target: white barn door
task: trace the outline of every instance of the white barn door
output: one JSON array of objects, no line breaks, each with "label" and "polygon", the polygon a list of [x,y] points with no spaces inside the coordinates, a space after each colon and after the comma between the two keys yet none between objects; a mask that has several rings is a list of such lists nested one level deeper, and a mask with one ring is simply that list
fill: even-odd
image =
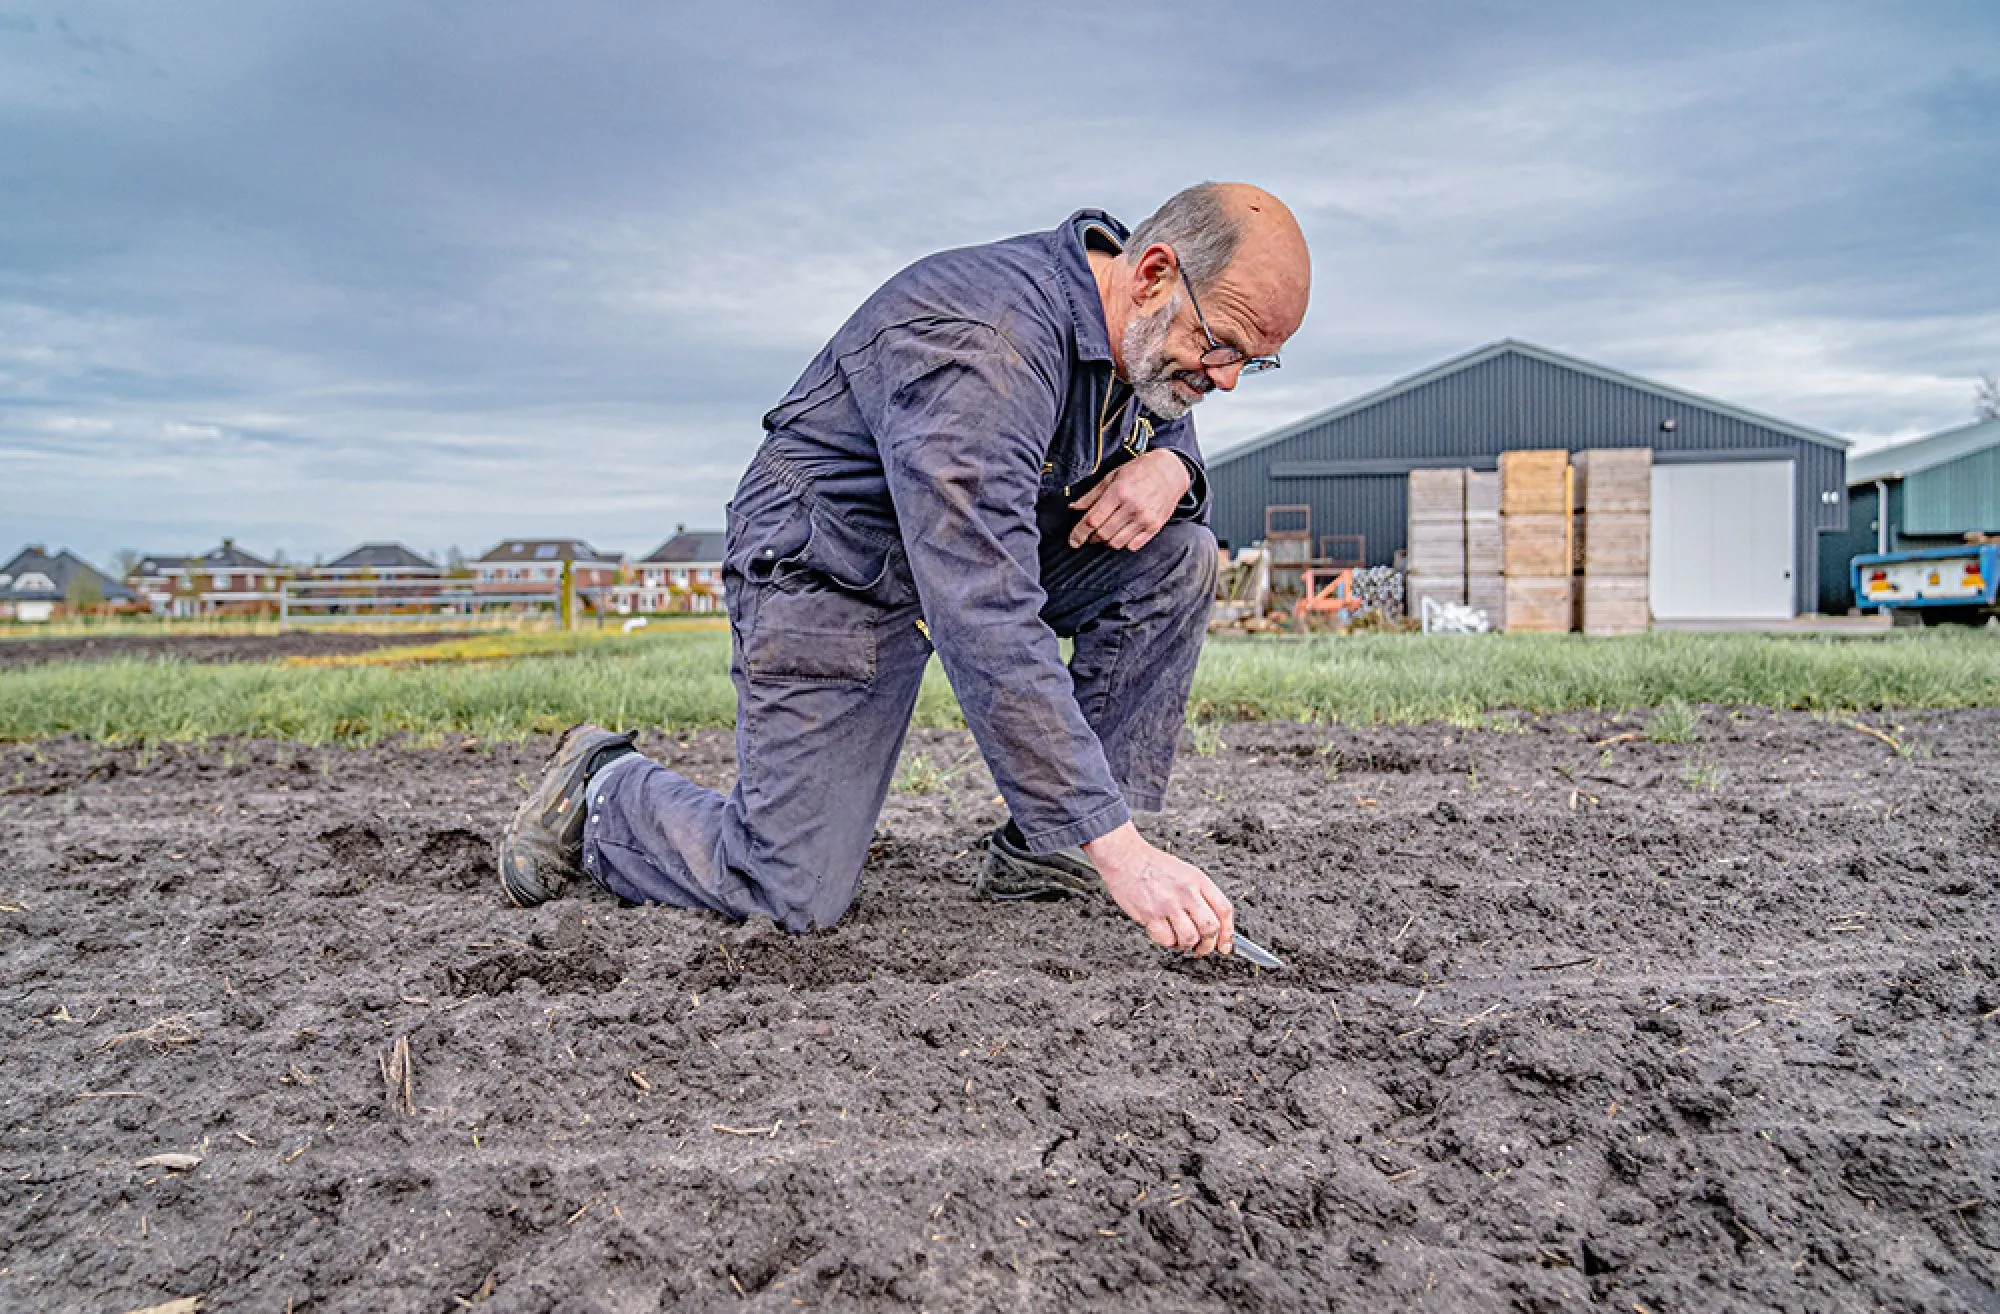
[{"label": "white barn door", "polygon": [[1655,464],[1652,476],[1651,608],[1659,619],[1780,619],[1794,616],[1794,466],[1790,460]]}]

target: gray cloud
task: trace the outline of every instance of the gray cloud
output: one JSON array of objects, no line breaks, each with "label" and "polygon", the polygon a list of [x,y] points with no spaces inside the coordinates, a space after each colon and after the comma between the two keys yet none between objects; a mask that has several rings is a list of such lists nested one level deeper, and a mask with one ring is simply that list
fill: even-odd
[{"label": "gray cloud", "polygon": [[1205,441],[1217,449],[1498,336],[1523,337],[1871,442],[1961,421],[1976,373],[2000,367],[2000,256],[1988,231],[2000,199],[2000,80],[1976,56],[2000,31],[1989,4],[1607,6],[1466,3],[1279,5],[1221,24],[1210,7],[1179,6],[1150,22],[1063,5],[670,7],[112,5],[0,15],[0,195],[30,199],[0,210],[0,539],[67,541],[89,554],[198,547],[224,534],[306,558],[376,535],[477,550],[504,536],[559,531],[642,552],[679,522],[713,526],[767,409],[838,321],[884,276],[925,251],[1049,225],[1082,204],[1133,218],[1197,177],[1253,177],[1294,202],[1315,246],[1315,307],[1279,372],[1202,406]]}]

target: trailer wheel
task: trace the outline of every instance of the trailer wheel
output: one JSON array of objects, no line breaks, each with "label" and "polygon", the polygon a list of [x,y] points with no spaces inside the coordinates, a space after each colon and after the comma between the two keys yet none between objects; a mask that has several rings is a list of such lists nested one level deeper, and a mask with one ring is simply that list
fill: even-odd
[{"label": "trailer wheel", "polygon": [[1989,613],[1981,606],[1954,606],[1950,607],[1933,607],[1917,609],[1927,627],[1954,625],[1973,627],[1984,627]]}]

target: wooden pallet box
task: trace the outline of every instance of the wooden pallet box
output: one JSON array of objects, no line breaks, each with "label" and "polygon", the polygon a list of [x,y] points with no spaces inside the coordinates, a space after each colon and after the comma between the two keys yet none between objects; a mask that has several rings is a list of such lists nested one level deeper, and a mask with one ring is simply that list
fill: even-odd
[{"label": "wooden pallet box", "polygon": [[1509,514],[1501,516],[1502,570],[1508,576],[1548,577],[1561,576],[1567,578],[1572,572],[1572,550],[1569,515],[1559,514]]},{"label": "wooden pallet box", "polygon": [[1505,610],[1505,579],[1497,573],[1468,575],[1466,583],[1467,605],[1484,613],[1493,629],[1504,628]]},{"label": "wooden pallet box", "polygon": [[1534,632],[1563,633],[1575,628],[1575,599],[1574,576],[1563,575],[1556,577],[1506,577],[1504,581],[1504,628],[1510,632]]},{"label": "wooden pallet box", "polygon": [[1479,515],[1497,516],[1501,512],[1500,476],[1498,472],[1468,471],[1466,478],[1465,511],[1468,518]]},{"label": "wooden pallet box", "polygon": [[1465,568],[1468,575],[1500,574],[1504,565],[1501,518],[1497,513],[1479,514],[1468,512],[1465,521]]},{"label": "wooden pallet box", "polygon": [[1410,575],[1407,580],[1407,616],[1420,619],[1422,599],[1429,597],[1437,602],[1463,605],[1467,599],[1466,580],[1465,576],[1428,576]]},{"label": "wooden pallet box", "polygon": [[1409,525],[1406,561],[1408,571],[1414,575],[1434,575],[1463,577],[1466,571],[1466,522],[1460,518],[1447,521],[1414,521]]},{"label": "wooden pallet box", "polygon": [[1651,628],[1650,583],[1646,576],[1626,577],[1595,576],[1581,579],[1581,625],[1586,634],[1608,636],[1642,633]]},{"label": "wooden pallet box", "polygon": [[1571,510],[1571,491],[1568,452],[1559,450],[1504,451],[1499,458],[1500,511],[1507,515],[1568,515]]},{"label": "wooden pallet box", "polygon": [[1641,513],[1650,511],[1653,455],[1650,447],[1591,449],[1577,452],[1574,459],[1576,507],[1594,513]]},{"label": "wooden pallet box", "polygon": [[1415,469],[1408,475],[1408,519],[1411,524],[1439,521],[1458,522],[1464,517],[1467,469],[1460,468]]},{"label": "wooden pallet box", "polygon": [[1579,567],[1584,574],[1625,577],[1646,576],[1650,569],[1651,516],[1643,512],[1587,512],[1577,516],[1577,555]]}]

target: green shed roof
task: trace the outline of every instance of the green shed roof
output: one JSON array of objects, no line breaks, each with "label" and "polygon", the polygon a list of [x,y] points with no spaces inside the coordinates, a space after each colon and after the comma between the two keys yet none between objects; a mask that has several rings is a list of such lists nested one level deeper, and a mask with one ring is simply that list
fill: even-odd
[{"label": "green shed roof", "polygon": [[1977,422],[1901,443],[1848,456],[1847,473],[1849,486],[1881,480],[1902,479],[1989,448],[2000,447],[2000,419]]}]

